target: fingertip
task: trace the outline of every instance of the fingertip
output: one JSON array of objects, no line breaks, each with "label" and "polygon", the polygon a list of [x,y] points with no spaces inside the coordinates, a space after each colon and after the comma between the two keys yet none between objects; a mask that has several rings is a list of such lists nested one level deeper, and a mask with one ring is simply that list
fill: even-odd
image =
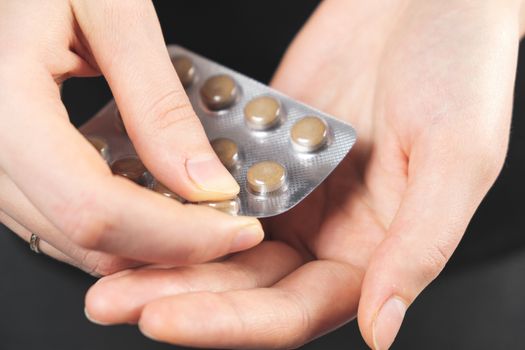
[{"label": "fingertip", "polygon": [[107,321],[107,314],[109,305],[107,298],[102,297],[96,284],[89,289],[86,295],[85,300],[85,305],[84,312],[87,319],[91,322],[98,325],[108,325],[112,323]]},{"label": "fingertip", "polygon": [[241,251],[249,249],[261,243],[264,238],[264,232],[260,223],[256,220],[250,220],[246,226],[240,228],[233,240],[230,251],[232,253]]},{"label": "fingertip", "polygon": [[95,316],[93,316],[92,311],[89,311],[87,307],[85,308],[84,309],[84,313],[87,320],[94,324],[102,326],[108,326],[112,324],[108,323],[107,323],[100,320]]},{"label": "fingertip", "polygon": [[[108,288],[108,282],[117,280],[120,277],[110,276],[108,279],[104,278],[100,280],[88,290],[85,299],[85,314],[90,322],[100,325],[109,325],[121,323],[129,323],[134,321],[138,318],[137,314],[133,320],[132,314],[131,316],[126,308],[121,306],[123,297],[118,291],[122,292],[120,288],[115,288],[115,284],[109,284],[110,288]],[[129,270],[116,274],[122,276],[129,272]]]},{"label": "fingertip", "polygon": [[398,236],[390,236],[377,248],[373,258],[369,264],[363,283],[358,312],[358,324],[364,340],[373,350],[385,350],[391,347],[401,327],[407,309],[410,304],[407,298],[412,299],[409,292],[412,288],[412,283],[403,269],[408,266],[406,263],[408,254],[407,249],[401,249],[402,245],[407,243]]},{"label": "fingertip", "polygon": [[203,347],[217,346],[224,342],[224,337],[231,326],[232,319],[220,295],[210,292],[196,292],[158,299],[148,304],[143,309],[138,324],[142,333],[153,340],[164,341],[174,344]]},{"label": "fingertip", "polygon": [[394,341],[401,327],[407,308],[407,303],[397,296],[391,296],[380,308],[372,322],[372,342],[374,350],[385,350],[390,348]]},{"label": "fingertip", "polygon": [[[190,202],[215,201],[229,200],[236,197],[240,191],[240,187],[234,178],[207,144],[208,140],[204,138],[198,147],[198,151],[191,152],[187,151],[182,154],[177,154],[170,150],[186,148],[189,141],[186,137],[186,144],[149,144],[145,147],[141,147],[135,142],[135,146],[146,166],[158,180],[171,190]],[[169,137],[180,139],[180,137]]]},{"label": "fingertip", "polygon": [[188,305],[174,301],[173,298],[167,298],[159,299],[146,305],[143,309],[138,322],[138,326],[141,332],[147,337],[156,341],[167,341],[173,344],[179,344],[186,338],[191,336],[192,332],[192,328],[199,327],[199,323],[188,316]]},{"label": "fingertip", "polygon": [[240,187],[231,174],[226,169],[215,154],[198,156],[188,159],[185,165],[188,176],[199,191],[194,194],[199,197],[197,200],[222,200],[234,198],[240,192]]},{"label": "fingertip", "polygon": [[148,338],[157,341],[161,341],[161,336],[160,331],[162,328],[164,321],[156,310],[155,302],[145,306],[139,319],[138,323],[138,327],[141,333]]}]

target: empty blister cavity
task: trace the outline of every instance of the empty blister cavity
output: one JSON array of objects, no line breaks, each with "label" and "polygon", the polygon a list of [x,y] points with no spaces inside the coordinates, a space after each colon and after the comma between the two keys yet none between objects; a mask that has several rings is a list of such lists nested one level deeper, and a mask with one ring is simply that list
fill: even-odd
[{"label": "empty blister cavity", "polygon": [[231,170],[238,164],[239,158],[239,149],[236,143],[230,139],[226,138],[219,138],[212,141],[211,144],[212,147],[222,163],[226,168]]},{"label": "empty blister cavity", "polygon": [[269,96],[261,96],[253,99],[247,103],[244,109],[244,118],[247,125],[254,130],[267,130],[279,124],[281,117],[282,109],[280,101],[273,97]]},{"label": "empty blister cavity", "polygon": [[187,88],[192,85],[195,78],[195,74],[196,70],[192,60],[187,56],[177,56],[172,59],[172,63],[183,86]]},{"label": "empty blister cavity", "polygon": [[247,172],[247,184],[249,189],[256,194],[265,194],[277,191],[283,188],[286,182],[286,169],[279,163],[272,161],[262,161],[251,166]]},{"label": "empty blister cavity", "polygon": [[201,88],[200,93],[204,105],[211,111],[220,111],[231,107],[235,102],[238,96],[238,89],[237,84],[231,76],[226,74],[222,74],[213,76],[207,79]]},{"label": "empty blister cavity", "polygon": [[112,163],[111,168],[113,174],[121,176],[126,178],[136,183],[141,185],[145,185],[145,178],[147,170],[141,161],[136,157],[127,157],[116,160]]},{"label": "empty blister cavity", "polygon": [[309,116],[301,119],[294,124],[291,130],[290,135],[292,143],[295,149],[300,152],[315,152],[326,144],[328,137],[328,127],[325,121],[315,116]]},{"label": "empty blister cavity", "polygon": [[108,143],[102,138],[101,137],[93,136],[87,136],[86,138],[90,143],[97,151],[106,162],[109,162],[110,158],[110,151]]},{"label": "empty blister cavity", "polygon": [[199,205],[211,208],[233,216],[237,215],[239,211],[240,207],[238,198],[234,198],[236,199],[232,199],[223,201],[215,201],[201,202],[197,204]]}]

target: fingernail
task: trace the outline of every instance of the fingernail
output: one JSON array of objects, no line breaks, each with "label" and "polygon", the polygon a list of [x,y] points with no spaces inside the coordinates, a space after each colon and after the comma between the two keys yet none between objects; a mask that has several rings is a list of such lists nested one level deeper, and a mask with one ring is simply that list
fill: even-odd
[{"label": "fingernail", "polygon": [[199,157],[187,160],[186,165],[186,170],[190,178],[195,184],[200,189],[207,192],[211,192],[222,193],[230,196],[230,198],[238,194],[240,189],[238,184],[231,175],[225,168],[217,157],[209,155],[209,156]]},{"label": "fingernail", "polygon": [[90,322],[98,325],[105,326],[110,325],[96,320],[91,317],[88,312],[86,308],[84,310],[85,316]]},{"label": "fingernail", "polygon": [[232,243],[231,252],[235,252],[245,250],[252,247],[256,245],[262,241],[264,237],[264,232],[260,224],[250,224],[241,228],[238,232]]},{"label": "fingernail", "polygon": [[394,296],[384,303],[373,323],[373,334],[374,350],[388,350],[393,343],[403,321],[407,308],[406,304],[399,298]]}]

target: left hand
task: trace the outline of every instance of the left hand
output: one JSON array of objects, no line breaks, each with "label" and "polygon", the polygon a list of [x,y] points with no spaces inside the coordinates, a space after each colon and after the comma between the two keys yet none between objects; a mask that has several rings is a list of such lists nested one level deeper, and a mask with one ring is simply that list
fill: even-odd
[{"label": "left hand", "polygon": [[283,348],[296,347],[345,323],[357,316],[362,333],[368,344],[376,349],[388,349],[395,338],[407,308],[424,288],[440,273],[456,247],[477,207],[497,177],[504,160],[508,139],[519,36],[516,2],[496,0],[475,4],[468,0],[446,1],[367,1],[325,0],[291,46],[273,82],[277,89],[352,123],[358,131],[359,141],[352,153],[320,188],[290,212],[266,222],[270,240],[249,251],[237,254],[221,262],[168,269],[147,268],[126,272],[100,280],[88,293],[86,304],[90,317],[102,323],[138,322],[143,333],[155,339],[189,346],[231,348]]}]

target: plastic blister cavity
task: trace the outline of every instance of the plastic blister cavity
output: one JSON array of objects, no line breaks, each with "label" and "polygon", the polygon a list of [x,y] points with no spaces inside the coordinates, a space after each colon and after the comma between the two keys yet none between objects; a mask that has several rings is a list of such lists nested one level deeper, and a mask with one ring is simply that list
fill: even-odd
[{"label": "plastic blister cavity", "polygon": [[[205,202],[200,204],[232,214],[260,217],[267,217],[280,214],[292,208],[314,190],[337,166],[346,156],[356,141],[356,133],[350,125],[284,95],[254,80],[178,46],[168,46],[169,51],[175,68],[212,145],[223,163],[240,185],[241,190],[237,198],[222,202]],[[114,166],[123,160],[138,157],[124,129],[116,104],[112,101],[80,129],[89,139],[104,140],[103,151],[98,150],[108,162]],[[183,200],[158,182],[147,172],[137,178],[136,174],[143,169],[135,169],[132,180],[170,198]]]}]

